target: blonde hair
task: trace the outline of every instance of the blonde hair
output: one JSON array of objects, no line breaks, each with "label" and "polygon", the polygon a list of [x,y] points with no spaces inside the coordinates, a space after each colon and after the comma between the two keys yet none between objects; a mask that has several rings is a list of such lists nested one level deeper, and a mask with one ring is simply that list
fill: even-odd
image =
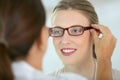
[{"label": "blonde hair", "polygon": [[61,0],[58,4],[54,9],[53,11],[55,12],[61,10],[69,10],[70,9],[75,10],[82,11],[85,16],[87,17],[91,24],[96,24],[100,21],[98,21],[98,17],[95,10],[93,6],[89,1],[85,0]]}]

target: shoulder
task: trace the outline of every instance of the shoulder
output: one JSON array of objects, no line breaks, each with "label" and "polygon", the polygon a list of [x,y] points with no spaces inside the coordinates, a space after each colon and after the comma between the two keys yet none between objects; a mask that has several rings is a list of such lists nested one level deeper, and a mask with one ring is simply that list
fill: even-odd
[{"label": "shoulder", "polygon": [[25,73],[26,69],[26,65],[25,65],[24,61],[16,61],[12,63],[12,69],[14,74],[17,75],[23,75],[21,74]]},{"label": "shoulder", "polygon": [[[27,71],[25,70],[27,70],[26,65],[24,62],[25,61],[14,61],[12,64],[12,68],[14,76],[15,76],[15,80],[21,80],[19,79],[24,80],[25,80],[27,76],[29,75]],[[25,75],[26,77],[24,77]]]},{"label": "shoulder", "polygon": [[63,73],[59,75],[59,77],[64,78],[60,80],[86,80],[88,79],[80,75],[73,73]]},{"label": "shoulder", "polygon": [[113,80],[120,80],[120,71],[115,69],[112,70]]},{"label": "shoulder", "polygon": [[60,68],[54,71],[50,72],[47,73],[47,74],[52,76],[56,76],[62,73],[63,73],[63,68]]},{"label": "shoulder", "polygon": [[15,77],[15,80],[51,80],[54,78],[52,76],[48,76],[46,75],[41,71],[34,68],[26,62],[24,61],[17,61],[12,63],[12,67],[13,73]]},{"label": "shoulder", "polygon": [[50,72],[47,74],[55,77],[55,80],[88,80],[86,78],[77,74],[73,73],[65,73],[63,68],[59,68],[61,69],[58,69],[52,72]]}]

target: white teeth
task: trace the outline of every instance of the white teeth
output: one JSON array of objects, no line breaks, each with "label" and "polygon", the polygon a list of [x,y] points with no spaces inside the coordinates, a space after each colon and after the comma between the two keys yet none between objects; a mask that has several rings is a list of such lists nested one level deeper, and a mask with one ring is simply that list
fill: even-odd
[{"label": "white teeth", "polygon": [[61,50],[65,53],[69,53],[74,51],[76,50]]}]

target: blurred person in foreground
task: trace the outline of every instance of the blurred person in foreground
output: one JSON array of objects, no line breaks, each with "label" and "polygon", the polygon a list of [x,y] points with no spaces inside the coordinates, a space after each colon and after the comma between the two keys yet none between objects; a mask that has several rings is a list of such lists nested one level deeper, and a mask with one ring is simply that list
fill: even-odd
[{"label": "blurred person in foreground", "polygon": [[[48,30],[45,26],[45,13],[44,8],[42,4],[41,0],[0,0],[0,80],[55,80],[54,76],[47,76],[43,74],[42,69],[42,60],[44,56],[46,50],[48,37]],[[66,74],[66,76],[62,77],[61,77],[57,80],[84,80],[86,79],[82,77],[74,74]],[[67,77],[69,76],[74,76],[71,78]]]}]

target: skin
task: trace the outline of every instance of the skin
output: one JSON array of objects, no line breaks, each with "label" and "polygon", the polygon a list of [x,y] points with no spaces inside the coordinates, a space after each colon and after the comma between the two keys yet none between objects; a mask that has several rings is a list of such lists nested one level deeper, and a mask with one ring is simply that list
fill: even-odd
[{"label": "skin", "polygon": [[39,70],[42,70],[42,61],[47,47],[48,33],[48,31],[46,27],[43,27],[41,34],[39,38],[40,41],[41,39],[40,45],[38,45],[38,41],[35,41],[35,42],[31,48],[29,52],[27,58],[26,56],[25,61],[31,65],[33,67]]},{"label": "skin", "polygon": [[[77,36],[71,36],[65,31],[64,35],[61,37],[55,37],[54,36],[53,41],[56,51],[61,59],[64,65],[65,65],[64,70],[65,68],[65,72],[73,72],[81,75],[86,77],[90,80],[93,80],[95,77],[95,72],[96,74],[96,80],[112,80],[112,73],[111,62],[111,58],[113,51],[115,47],[116,41],[116,39],[112,34],[108,28],[101,25],[94,24],[90,26],[100,30],[104,35],[104,38],[100,39],[98,39],[98,34],[94,29],[85,31],[83,35]],[[52,22],[52,26],[60,26],[63,28],[67,28],[73,25],[81,25],[85,27],[90,25],[88,18],[79,11],[75,10],[59,10],[61,11],[56,11],[53,16]],[[64,56],[62,51],[60,50],[65,48],[70,48],[75,49],[75,50],[72,55],[68,56]],[[92,45],[95,44],[95,50],[97,58],[97,70],[95,70],[95,60],[93,57],[93,52]],[[106,50],[109,46],[109,50],[110,51]],[[100,72],[104,70],[106,72],[102,73],[104,72]],[[106,66],[102,66],[105,65],[107,65]],[[112,46],[111,44],[112,42]],[[107,68],[105,67],[107,66]],[[74,16],[71,16],[72,15]],[[111,42],[108,42],[109,41]]]},{"label": "skin", "polygon": [[[67,32],[66,30],[64,34],[62,37],[53,38],[53,41],[56,51],[60,57],[65,66],[66,73],[67,72],[74,72],[84,76],[90,79],[94,78],[93,77],[94,71],[93,73],[95,66],[95,61],[92,55],[93,50],[92,52],[92,46],[93,42],[90,31],[88,30],[86,31],[85,31],[83,35],[79,36],[75,37],[77,36],[70,36]],[[74,10],[62,10],[60,11],[59,11],[54,14],[53,21],[53,26],[60,26],[64,28],[67,28],[73,25],[80,25],[85,26],[85,27],[90,25],[89,21],[83,14],[78,11]],[[61,51],[61,49],[65,49],[63,48],[69,48],[76,49],[76,51],[70,56],[64,56]],[[70,16],[73,15],[75,16]]]},{"label": "skin", "polygon": [[[97,69],[97,73],[96,80],[113,80],[112,75],[112,66],[111,59],[114,49],[116,45],[117,40],[108,28],[109,27],[102,26],[104,25],[99,25],[93,24],[92,27],[93,27],[100,30],[103,34],[103,38],[102,39],[98,39],[97,34],[95,30],[91,30],[92,36],[94,40],[94,43],[96,47],[95,51],[97,56],[97,67],[98,65]],[[108,49],[109,47],[109,51]],[[103,72],[104,70],[104,74]]]}]

